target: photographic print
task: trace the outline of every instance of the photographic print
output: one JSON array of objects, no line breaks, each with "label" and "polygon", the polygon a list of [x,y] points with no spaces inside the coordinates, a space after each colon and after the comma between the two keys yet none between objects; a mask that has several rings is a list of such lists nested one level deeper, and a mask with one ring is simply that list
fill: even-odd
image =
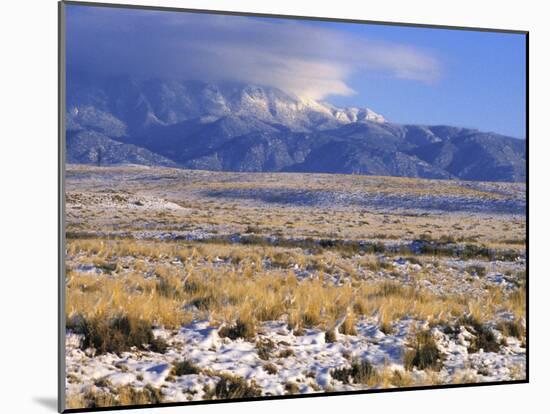
[{"label": "photographic print", "polygon": [[349,393],[527,381],[527,33],[247,14],[68,3],[61,3],[62,229],[61,382],[62,410],[80,410]]}]

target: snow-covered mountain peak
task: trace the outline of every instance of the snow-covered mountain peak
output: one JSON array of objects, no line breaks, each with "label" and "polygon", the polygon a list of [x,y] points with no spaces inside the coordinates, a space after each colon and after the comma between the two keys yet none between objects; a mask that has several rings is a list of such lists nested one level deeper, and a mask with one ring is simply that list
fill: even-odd
[{"label": "snow-covered mountain peak", "polygon": [[308,131],[335,128],[344,124],[367,121],[384,122],[384,117],[367,108],[340,108],[331,104],[293,95],[276,88],[258,85],[223,82],[211,83],[198,81],[154,80],[139,81],[134,79],[118,79],[114,80],[98,80],[97,84],[89,83],[85,86],[79,85],[69,86],[75,106],[92,106],[99,111],[108,113],[128,124],[129,129],[139,129],[153,124],[170,125],[193,119],[202,119],[210,121],[228,116],[253,117],[263,122],[282,125],[294,131]]},{"label": "snow-covered mountain peak", "polygon": [[106,165],[121,163],[174,166],[207,170],[313,172],[366,174],[432,178],[454,178],[491,181],[523,181],[525,177],[525,141],[463,128],[443,126],[401,125],[385,121],[384,117],[368,108],[344,107],[293,95],[276,88],[255,85],[221,82],[213,83],[157,79],[138,80],[127,77],[87,78],[69,78],[67,88],[67,161],[97,164],[99,150]]}]

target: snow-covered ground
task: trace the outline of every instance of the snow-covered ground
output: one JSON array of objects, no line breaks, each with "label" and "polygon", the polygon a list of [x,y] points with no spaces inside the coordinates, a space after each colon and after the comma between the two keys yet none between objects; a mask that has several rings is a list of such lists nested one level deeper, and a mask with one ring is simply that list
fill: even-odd
[{"label": "snow-covered ground", "polygon": [[[149,384],[160,389],[167,401],[182,401],[203,399],[206,391],[219,381],[219,374],[227,373],[254,382],[261,390],[262,395],[282,395],[288,392],[288,383],[295,383],[299,393],[369,389],[365,384],[345,384],[331,376],[334,370],[349,366],[353,360],[368,360],[378,372],[404,372],[403,353],[412,327],[419,328],[427,323],[406,319],[393,323],[394,334],[387,335],[382,332],[376,319],[368,318],[356,324],[357,335],[338,334],[336,342],[326,343],[324,331],[307,328],[302,336],[297,336],[290,332],[285,322],[270,322],[264,324],[254,340],[220,338],[217,327],[212,327],[208,321],[201,321],[182,327],[179,331],[155,330],[155,335],[166,339],[170,350],[164,354],[145,351],[124,352],[120,355],[110,354],[95,356],[79,348],[80,336],[69,333],[67,337],[67,372],[69,393],[80,393],[106,381],[113,386],[130,385],[139,389]],[[456,337],[445,334],[438,326],[431,329],[444,359],[442,369],[435,374],[413,369],[412,374],[413,384],[425,385],[435,377],[442,384],[466,378],[471,382],[512,380],[525,370],[525,350],[516,338],[506,338],[507,345],[498,353],[484,352],[468,353],[469,340],[472,336],[464,327]],[[189,360],[204,372],[174,377],[171,372],[175,362]],[[274,345],[267,360],[259,357],[256,343],[268,340]]]},{"label": "snow-covered ground", "polygon": [[[218,398],[215,388],[227,375],[244,381],[261,396],[456,383],[498,381],[524,379],[526,370],[525,322],[520,302],[526,279],[525,230],[525,187],[520,184],[398,179],[394,178],[287,174],[245,174],[134,167],[101,168],[74,166],[67,173],[67,235],[69,246],[65,264],[78,298],[100,291],[102,283],[141,279],[154,286],[162,281],[157,269],[186,278],[189,271],[199,280],[204,275],[242,275],[255,268],[254,278],[290,277],[301,285],[317,280],[332,288],[356,289],[388,283],[430,296],[434,302],[451,297],[454,310],[421,311],[426,317],[414,319],[407,306],[415,307],[415,297],[395,297],[406,310],[389,322],[378,310],[355,313],[353,334],[346,335],[333,328],[331,339],[321,322],[299,332],[288,327],[290,315],[256,322],[256,332],[249,339],[220,337],[220,328],[235,321],[223,319],[217,312],[198,308],[192,292],[170,303],[191,314],[193,322],[168,329],[154,322],[154,336],[166,340],[166,353],[153,352],[149,346],[105,354],[83,346],[83,335],[67,331],[67,394],[69,398],[93,393],[116,393],[120,386],[140,390],[149,386],[160,391],[163,401],[182,401]],[[424,370],[406,360],[418,333],[428,333],[437,346],[438,363]],[[346,377],[345,370],[366,362],[375,372],[369,380]],[[174,367],[184,360],[191,364],[192,370],[178,375]],[[476,345],[484,334],[493,352]],[[103,311],[114,314],[108,308],[109,293],[103,296]],[[145,288],[139,284],[121,287],[123,292]],[[125,244],[114,255],[109,246],[119,243]],[[490,300],[491,312],[483,313],[484,299]],[[167,246],[184,250],[173,256]],[[475,312],[478,322],[466,322]]]}]

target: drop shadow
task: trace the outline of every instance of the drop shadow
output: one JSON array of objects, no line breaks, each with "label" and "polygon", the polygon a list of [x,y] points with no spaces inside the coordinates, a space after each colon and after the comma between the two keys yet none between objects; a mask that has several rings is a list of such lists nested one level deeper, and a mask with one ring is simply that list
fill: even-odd
[{"label": "drop shadow", "polygon": [[33,397],[33,401],[54,412],[57,412],[57,398],[49,397]]}]

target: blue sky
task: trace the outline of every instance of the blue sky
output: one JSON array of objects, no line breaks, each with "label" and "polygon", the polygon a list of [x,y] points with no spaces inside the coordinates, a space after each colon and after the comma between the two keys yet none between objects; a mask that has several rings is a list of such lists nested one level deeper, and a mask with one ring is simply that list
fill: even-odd
[{"label": "blue sky", "polygon": [[126,74],[139,77],[165,77],[218,81],[229,80],[273,86],[306,98],[325,100],[337,105],[367,106],[395,123],[444,124],[469,127],[525,138],[525,35],[380,25],[289,20],[106,8],[71,5],[67,9],[67,62],[70,72],[75,70],[101,74]]},{"label": "blue sky", "polygon": [[525,56],[525,35],[517,34],[388,26],[360,25],[342,25],[343,29],[371,38],[405,42],[428,51],[440,61],[441,72],[437,81],[426,83],[394,78],[383,73],[364,72],[355,74],[348,82],[359,93],[352,97],[332,97],[330,101],[343,105],[351,104],[370,105],[390,119],[402,123],[448,124],[473,127],[498,132],[516,137],[525,138],[526,115],[525,110],[526,75]]}]

